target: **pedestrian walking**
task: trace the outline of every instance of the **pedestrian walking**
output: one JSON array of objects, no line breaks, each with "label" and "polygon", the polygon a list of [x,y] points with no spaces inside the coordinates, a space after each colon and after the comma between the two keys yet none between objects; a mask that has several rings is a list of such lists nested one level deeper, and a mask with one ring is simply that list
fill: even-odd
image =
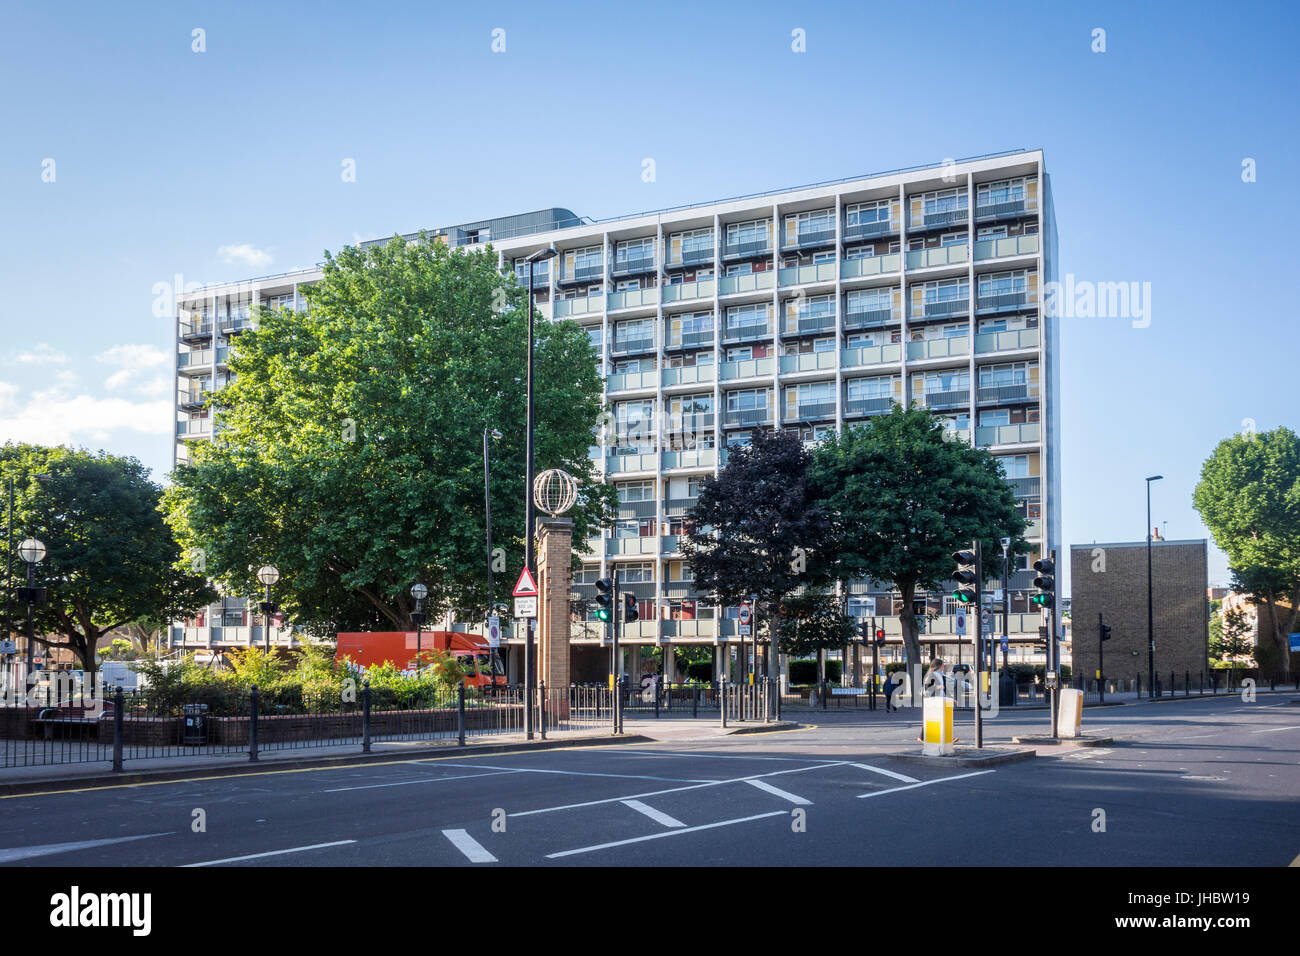
[{"label": "pedestrian walking", "polygon": [[885,682],[882,689],[884,695],[885,707],[887,713],[898,708],[893,706],[893,696],[899,685],[895,680],[894,672],[890,672],[886,676]]},{"label": "pedestrian walking", "polygon": [[943,670],[944,664],[940,658],[933,658],[923,688],[923,695],[927,697],[946,697],[946,678]]}]

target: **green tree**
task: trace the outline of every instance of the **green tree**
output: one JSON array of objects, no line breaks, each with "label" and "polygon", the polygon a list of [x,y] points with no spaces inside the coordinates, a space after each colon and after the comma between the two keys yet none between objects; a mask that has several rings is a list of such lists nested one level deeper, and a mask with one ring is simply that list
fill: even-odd
[{"label": "green tree", "polygon": [[1285,682],[1293,669],[1287,636],[1295,631],[1300,607],[1300,440],[1290,429],[1279,427],[1270,431],[1235,435],[1220,442],[1202,466],[1201,479],[1194,492],[1193,503],[1220,548],[1228,555],[1235,590],[1248,594],[1261,606],[1260,651]]},{"label": "green tree", "polygon": [[[433,617],[449,609],[484,611],[487,603],[482,457],[483,429],[499,429],[506,437],[492,446],[493,544],[506,552],[495,571],[507,575],[522,565],[524,512],[526,297],[512,275],[498,271],[495,253],[451,249],[424,236],[417,244],[400,241],[326,257],[322,282],[306,291],[307,312],[262,310],[258,329],[241,334],[232,362],[236,378],[215,396],[218,430],[214,441],[194,446],[191,465],[178,469],[164,507],[188,554],[203,554],[210,574],[232,593],[258,593],[255,568],[270,562],[282,573],[275,593],[286,614],[311,634],[409,625],[410,586],[420,580],[430,589],[424,610]],[[574,323],[538,319],[536,334],[536,468],[562,467],[579,481],[575,541],[609,516],[613,489],[598,482],[587,454],[600,413],[601,383],[588,335]]]},{"label": "green tree", "polygon": [[[136,459],[67,448],[6,444],[0,451],[0,472],[15,479],[15,537],[33,536],[47,545],[46,559],[36,565],[36,585],[48,588],[47,601],[35,609],[34,623],[39,644],[72,651],[87,672],[97,669],[96,645],[105,633],[142,618],[184,616],[207,604],[215,596],[202,575],[180,563],[180,548],[158,511],[163,490],[149,479],[147,469]],[[15,628],[20,627],[26,610],[15,603],[11,608]],[[15,575],[26,573],[15,557]]]},{"label": "green tree", "polygon": [[842,648],[855,638],[855,620],[848,615],[844,602],[824,587],[813,587],[791,596],[783,602],[777,617],[781,651],[791,656],[805,656],[822,651]]},{"label": "green tree", "polygon": [[826,573],[843,581],[862,577],[893,584],[901,594],[900,623],[909,663],[922,661],[917,618],[910,612],[917,589],[935,590],[947,585],[955,568],[951,554],[977,538],[983,543],[987,572],[992,570],[991,555],[1001,555],[1000,537],[1012,538],[1012,554],[1029,550],[1023,538],[1026,523],[1017,508],[1013,493],[994,456],[958,440],[946,439],[943,423],[926,409],[903,409],[896,404],[890,414],[873,417],[822,442],[814,453],[811,472],[818,499],[834,525],[835,552],[828,557]]}]

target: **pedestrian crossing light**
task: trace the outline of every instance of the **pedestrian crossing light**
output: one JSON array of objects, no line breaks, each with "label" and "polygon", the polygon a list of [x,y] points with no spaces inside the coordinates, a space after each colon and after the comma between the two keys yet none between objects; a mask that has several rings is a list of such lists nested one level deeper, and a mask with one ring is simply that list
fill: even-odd
[{"label": "pedestrian crossing light", "polygon": [[1033,569],[1037,574],[1031,584],[1039,591],[1030,597],[1031,604],[1040,608],[1050,608],[1054,606],[1055,589],[1054,570],[1054,563],[1049,559],[1041,559],[1033,563]]},{"label": "pedestrian crossing light", "polygon": [[976,557],[973,550],[962,550],[953,553],[953,559],[958,567],[953,576],[958,585],[951,596],[956,602],[967,605],[973,605],[977,599],[977,584]]},{"label": "pedestrian crossing light", "polygon": [[625,600],[624,623],[634,622],[639,620],[639,612],[637,600],[635,594],[626,594]]},{"label": "pedestrian crossing light", "polygon": [[598,591],[596,617],[598,621],[607,622],[611,619],[613,582],[611,578],[603,578],[596,581],[596,587]]}]

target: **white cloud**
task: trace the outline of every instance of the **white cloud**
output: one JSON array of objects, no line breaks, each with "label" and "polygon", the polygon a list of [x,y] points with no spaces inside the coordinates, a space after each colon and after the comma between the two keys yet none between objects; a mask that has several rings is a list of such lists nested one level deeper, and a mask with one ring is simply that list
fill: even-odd
[{"label": "white cloud", "polygon": [[127,383],[133,374],[131,370],[126,369],[122,369],[109,376],[105,381],[105,387],[111,391],[115,391]]},{"label": "white cloud", "polygon": [[217,253],[228,264],[242,264],[254,268],[270,265],[274,261],[271,254],[246,243],[238,245],[225,245],[218,248]]},{"label": "white cloud", "polygon": [[61,364],[67,361],[66,354],[55,349],[47,343],[39,343],[29,351],[20,353],[12,359],[11,363],[30,365]]},{"label": "white cloud", "polygon": [[117,366],[122,369],[132,371],[164,365],[168,362],[168,355],[151,345],[116,345],[97,355],[96,360],[103,363]]},{"label": "white cloud", "polygon": [[86,394],[73,395],[59,388],[33,393],[24,401],[18,401],[18,387],[0,382],[0,434],[15,441],[45,444],[78,444],[88,440],[98,442],[109,441],[117,433],[125,431],[151,435],[168,435],[174,427],[175,411],[170,400],[133,401],[121,398],[96,398]]}]

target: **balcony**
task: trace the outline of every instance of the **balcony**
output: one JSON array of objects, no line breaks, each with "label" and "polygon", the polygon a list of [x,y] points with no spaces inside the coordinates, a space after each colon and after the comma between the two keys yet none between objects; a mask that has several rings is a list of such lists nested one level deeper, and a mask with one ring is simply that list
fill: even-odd
[{"label": "balcony", "polygon": [[219,346],[216,350],[216,363],[219,367],[228,365],[230,354],[230,346]]},{"label": "balcony", "polygon": [[211,437],[212,431],[212,419],[202,419],[200,420],[186,420],[178,421],[176,432],[179,437],[187,438],[204,437]]},{"label": "balcony", "polygon": [[623,391],[643,389],[653,390],[657,387],[658,372],[654,370],[612,374],[607,377],[607,389],[610,393]]},{"label": "balcony", "polygon": [[1017,237],[977,240],[975,244],[975,257],[977,261],[1016,256],[1037,254],[1039,250],[1039,237],[1035,235],[1027,235]]},{"label": "balcony", "polygon": [[666,350],[687,349],[695,349],[712,347],[714,342],[714,331],[711,329],[697,330],[679,333],[675,336],[670,332]]},{"label": "balcony", "polygon": [[1035,422],[1000,426],[979,426],[976,430],[976,439],[978,446],[983,447],[998,445],[1037,443],[1040,439],[1040,424]]},{"label": "balcony", "polygon": [[608,476],[619,473],[652,472],[656,470],[657,458],[656,453],[631,453],[623,454],[611,453],[606,458],[606,472]]},{"label": "balcony", "polygon": [[182,340],[209,338],[213,332],[213,323],[209,318],[201,321],[180,321],[179,326],[179,335]]},{"label": "balcony", "polygon": [[969,314],[969,298],[968,293],[954,297],[925,299],[922,305],[922,315],[926,318]]},{"label": "balcony", "polygon": [[667,303],[695,299],[713,297],[715,289],[715,279],[705,279],[696,281],[671,284],[666,284],[662,289],[662,302]]},{"label": "balcony", "polygon": [[[662,465],[663,469],[686,468],[711,468],[715,466],[717,458],[716,450],[711,448],[698,448],[679,451],[669,451],[662,453]],[[707,430],[712,431],[711,421]]]},{"label": "balcony", "polygon": [[847,259],[841,263],[841,278],[846,279],[865,277],[884,274],[893,274],[899,272],[902,264],[902,256],[898,253],[891,253],[881,256],[872,256],[853,259]]},{"label": "balcony", "polygon": [[237,333],[249,329],[253,327],[253,321],[247,313],[237,313],[219,319],[218,324],[222,332],[228,334]]},{"label": "balcony", "polygon": [[768,408],[757,408],[729,410],[724,414],[724,426],[729,428],[736,427],[749,427],[772,424],[772,409]]},{"label": "balcony", "polygon": [[771,270],[746,275],[726,276],[719,278],[719,295],[726,295],[774,289],[775,283],[775,273]]},{"label": "balcony", "polygon": [[667,534],[660,537],[660,549],[663,554],[676,554],[680,553],[680,535]]},{"label": "balcony", "polygon": [[611,293],[607,298],[608,302],[607,308],[611,311],[623,309],[642,307],[654,307],[659,301],[659,288],[652,288]]},{"label": "balcony", "polygon": [[698,498],[688,497],[689,498],[669,499],[665,500],[664,513],[665,517],[683,517],[694,508]]},{"label": "balcony", "polygon": [[835,353],[831,352],[812,352],[796,354],[789,354],[781,356],[779,365],[781,373],[788,373],[822,371],[833,371],[835,367]]},{"label": "balcony", "polygon": [[975,337],[975,350],[977,354],[991,352],[1010,351],[1022,349],[1037,349],[1039,342],[1039,329],[1012,330],[1000,332],[977,333]]},{"label": "balcony", "polygon": [[592,296],[562,299],[557,299],[554,303],[554,318],[559,318],[582,315],[602,311],[604,298],[601,294]]},{"label": "balcony", "polygon": [[977,397],[980,404],[990,403],[994,404],[1011,403],[1023,401],[1037,400],[1039,393],[1038,383],[1033,382],[992,386],[979,385]]},{"label": "balcony", "polygon": [[707,247],[689,248],[683,248],[679,257],[670,257],[666,265],[667,268],[683,268],[709,264],[714,261],[714,250],[711,244]]},{"label": "balcony", "polygon": [[722,381],[737,379],[743,379],[759,377],[770,377],[773,373],[773,361],[771,357],[758,359],[738,360],[721,363],[719,377]]},{"label": "balcony", "polygon": [[982,222],[1008,218],[1017,218],[1037,214],[1037,203],[1030,204],[1024,199],[1000,202],[976,204],[976,220]]},{"label": "balcony", "polygon": [[827,262],[795,267],[784,267],[778,270],[779,283],[781,287],[820,282],[831,282],[835,280],[837,266],[835,262]]},{"label": "balcony", "polygon": [[836,403],[831,401],[797,403],[793,406],[787,405],[786,413],[783,419],[784,423],[805,422],[834,419],[836,414]]},{"label": "balcony", "polygon": [[818,225],[805,229],[798,229],[792,242],[788,237],[783,244],[783,248],[788,250],[817,248],[834,244],[836,236],[834,224]]},{"label": "balcony", "polygon": [[844,416],[865,416],[888,413],[896,400],[892,395],[868,398],[846,399],[844,403]]},{"label": "balcony", "polygon": [[771,238],[766,237],[759,239],[751,239],[732,241],[728,241],[723,245],[723,259],[734,259],[754,257],[771,254],[772,250]]},{"label": "balcony", "polygon": [[616,257],[612,275],[616,277],[656,272],[656,268],[654,254],[640,256]]},{"label": "balcony", "polygon": [[846,368],[894,363],[899,363],[901,359],[901,344],[895,343],[876,346],[866,346],[841,349],[841,365]]},{"label": "balcony", "polygon": [[901,322],[901,312],[891,306],[886,308],[872,308],[854,307],[851,303],[846,310],[844,318],[844,329],[849,330],[859,330],[884,327],[893,323]]},{"label": "balcony", "polygon": [[909,360],[935,359],[956,357],[969,355],[970,349],[970,341],[968,336],[940,338],[921,341],[911,341],[907,343],[907,355]]},{"label": "balcony", "polygon": [[838,321],[834,309],[823,309],[818,311],[806,311],[793,316],[787,314],[784,330],[785,335],[799,335],[820,333],[834,330]]},{"label": "balcony", "polygon": [[559,284],[567,284],[603,281],[605,277],[604,262],[595,261],[576,265],[571,272],[560,271]]},{"label": "balcony", "polygon": [[[709,619],[673,620],[661,621],[664,636],[675,638],[696,638],[715,639],[718,633],[717,620]],[[707,597],[702,595],[696,601],[707,602]]]},{"label": "balcony", "polygon": [[1022,477],[1015,477],[1006,479],[1012,487],[1015,497],[1038,497],[1041,493],[1041,481],[1040,476],[1026,476]]},{"label": "balcony", "polygon": [[968,218],[968,208],[964,206],[958,208],[951,208],[937,209],[931,212],[923,214],[920,225],[927,229],[931,228],[946,227],[966,223]]},{"label": "balcony", "polygon": [[1026,539],[1041,539],[1043,535],[1042,518],[1027,518],[1027,526],[1023,534]]},{"label": "balcony", "polygon": [[933,409],[966,408],[970,405],[970,389],[964,389],[951,391],[937,391],[925,393],[917,400],[922,406]]},{"label": "balcony", "polygon": [[897,232],[897,227],[888,219],[869,222],[861,222],[844,226],[843,241],[847,243],[860,240],[873,239],[892,235]]},{"label": "balcony", "polygon": [[716,377],[716,365],[702,365],[696,366],[664,369],[662,373],[662,382],[664,386],[700,384],[701,383],[712,383]]},{"label": "balcony", "polygon": [[[550,279],[549,268],[544,268],[539,271],[534,269],[532,286],[534,289],[541,288],[547,288],[550,284]],[[528,288],[528,272],[525,267],[524,269],[516,269],[515,275],[517,283],[524,288]]]},{"label": "balcony", "polygon": [[656,516],[657,510],[657,502],[653,500],[633,501],[626,501],[620,500],[617,505],[616,514],[618,520],[633,520],[643,518],[652,518]]},{"label": "balcony", "polygon": [[770,324],[761,325],[747,325],[724,328],[722,338],[723,344],[730,344],[772,340],[773,330]]},{"label": "balcony", "polygon": [[659,551],[659,540],[657,536],[611,538],[606,540],[606,555],[611,556],[625,556],[658,555]]},{"label": "balcony", "polygon": [[916,250],[911,250],[906,253],[906,265],[909,270],[914,269],[963,264],[969,260],[967,245],[963,243],[944,247]]},{"label": "balcony", "polygon": [[211,368],[213,353],[211,349],[203,349],[181,352],[178,357],[178,369],[184,374],[190,372],[201,372]]},{"label": "balcony", "polygon": [[616,336],[611,343],[611,355],[616,356],[643,353],[655,351],[655,343],[653,335],[647,336],[620,338]]},{"label": "balcony", "polygon": [[209,397],[213,394],[214,390],[209,388],[201,389],[186,389],[178,392],[177,403],[180,408],[186,410],[196,410],[202,408]]},{"label": "balcony", "polygon": [[977,303],[977,312],[982,313],[992,313],[1025,309],[1029,304],[1028,291],[1020,290],[978,296]]}]

